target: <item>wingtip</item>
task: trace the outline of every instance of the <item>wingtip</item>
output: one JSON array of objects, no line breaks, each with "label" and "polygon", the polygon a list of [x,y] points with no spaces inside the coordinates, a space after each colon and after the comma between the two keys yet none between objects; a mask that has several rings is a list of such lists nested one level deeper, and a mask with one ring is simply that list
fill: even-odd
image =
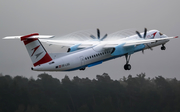
[{"label": "wingtip", "polygon": [[1,39],[18,39],[22,36],[8,36],[3,38]]},{"label": "wingtip", "polygon": [[3,37],[5,38],[1,38],[3,39],[7,39],[7,37]]},{"label": "wingtip", "polygon": [[178,38],[178,36],[176,36],[173,38]]}]

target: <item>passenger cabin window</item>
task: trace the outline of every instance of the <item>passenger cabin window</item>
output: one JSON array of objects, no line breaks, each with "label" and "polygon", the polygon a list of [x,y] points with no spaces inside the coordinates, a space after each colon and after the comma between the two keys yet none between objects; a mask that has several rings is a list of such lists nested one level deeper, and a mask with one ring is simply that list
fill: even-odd
[{"label": "passenger cabin window", "polygon": [[100,57],[98,56],[104,55],[110,53],[110,51],[106,51],[104,52],[103,52],[96,54],[86,57],[85,56],[85,60],[87,60],[93,58]]}]

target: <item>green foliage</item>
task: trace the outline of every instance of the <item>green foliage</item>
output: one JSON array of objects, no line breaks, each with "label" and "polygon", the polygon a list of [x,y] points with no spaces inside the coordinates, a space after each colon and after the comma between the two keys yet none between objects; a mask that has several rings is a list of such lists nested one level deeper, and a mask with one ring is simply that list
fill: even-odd
[{"label": "green foliage", "polygon": [[50,75],[45,73],[38,75],[37,81],[32,78],[28,79],[24,77],[18,76],[13,78],[8,75],[3,76],[1,73],[0,78],[0,112],[140,112],[144,111],[149,112],[180,112],[180,82],[176,79],[166,79],[161,76],[156,77],[152,79],[146,78],[144,73],[138,74],[135,78],[130,75],[119,80],[112,80],[109,75],[105,73],[101,75],[97,75],[95,79],[91,80],[88,78],[80,78],[76,75],[71,81],[67,75],[60,82],[58,78],[54,78]]}]

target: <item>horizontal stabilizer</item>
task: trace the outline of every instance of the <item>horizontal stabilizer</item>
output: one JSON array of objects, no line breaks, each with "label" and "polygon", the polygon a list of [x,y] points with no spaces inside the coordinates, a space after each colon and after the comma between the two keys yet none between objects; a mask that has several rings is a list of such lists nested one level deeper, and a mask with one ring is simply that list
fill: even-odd
[{"label": "horizontal stabilizer", "polygon": [[[53,38],[55,36],[53,35],[33,35],[35,36],[31,36],[31,38],[35,38],[44,39]],[[4,37],[3,39],[19,39],[23,36],[6,36],[8,37]]]}]

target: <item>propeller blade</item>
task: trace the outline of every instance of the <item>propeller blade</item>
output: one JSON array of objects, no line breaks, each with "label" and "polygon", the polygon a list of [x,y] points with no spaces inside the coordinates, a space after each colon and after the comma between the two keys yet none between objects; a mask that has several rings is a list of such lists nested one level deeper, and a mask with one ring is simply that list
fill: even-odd
[{"label": "propeller blade", "polygon": [[95,39],[97,38],[93,35],[91,35],[89,36],[93,39]]},{"label": "propeller blade", "polygon": [[144,29],[144,34],[143,38],[145,39],[147,32],[147,28]]},{"label": "propeller blade", "polygon": [[136,30],[136,34],[141,38],[142,38],[141,34],[137,31]]},{"label": "propeller blade", "polygon": [[102,41],[109,35],[107,34],[105,34],[103,38],[99,39]]},{"label": "propeller blade", "polygon": [[97,29],[97,38],[100,39],[100,31],[101,30]]}]

